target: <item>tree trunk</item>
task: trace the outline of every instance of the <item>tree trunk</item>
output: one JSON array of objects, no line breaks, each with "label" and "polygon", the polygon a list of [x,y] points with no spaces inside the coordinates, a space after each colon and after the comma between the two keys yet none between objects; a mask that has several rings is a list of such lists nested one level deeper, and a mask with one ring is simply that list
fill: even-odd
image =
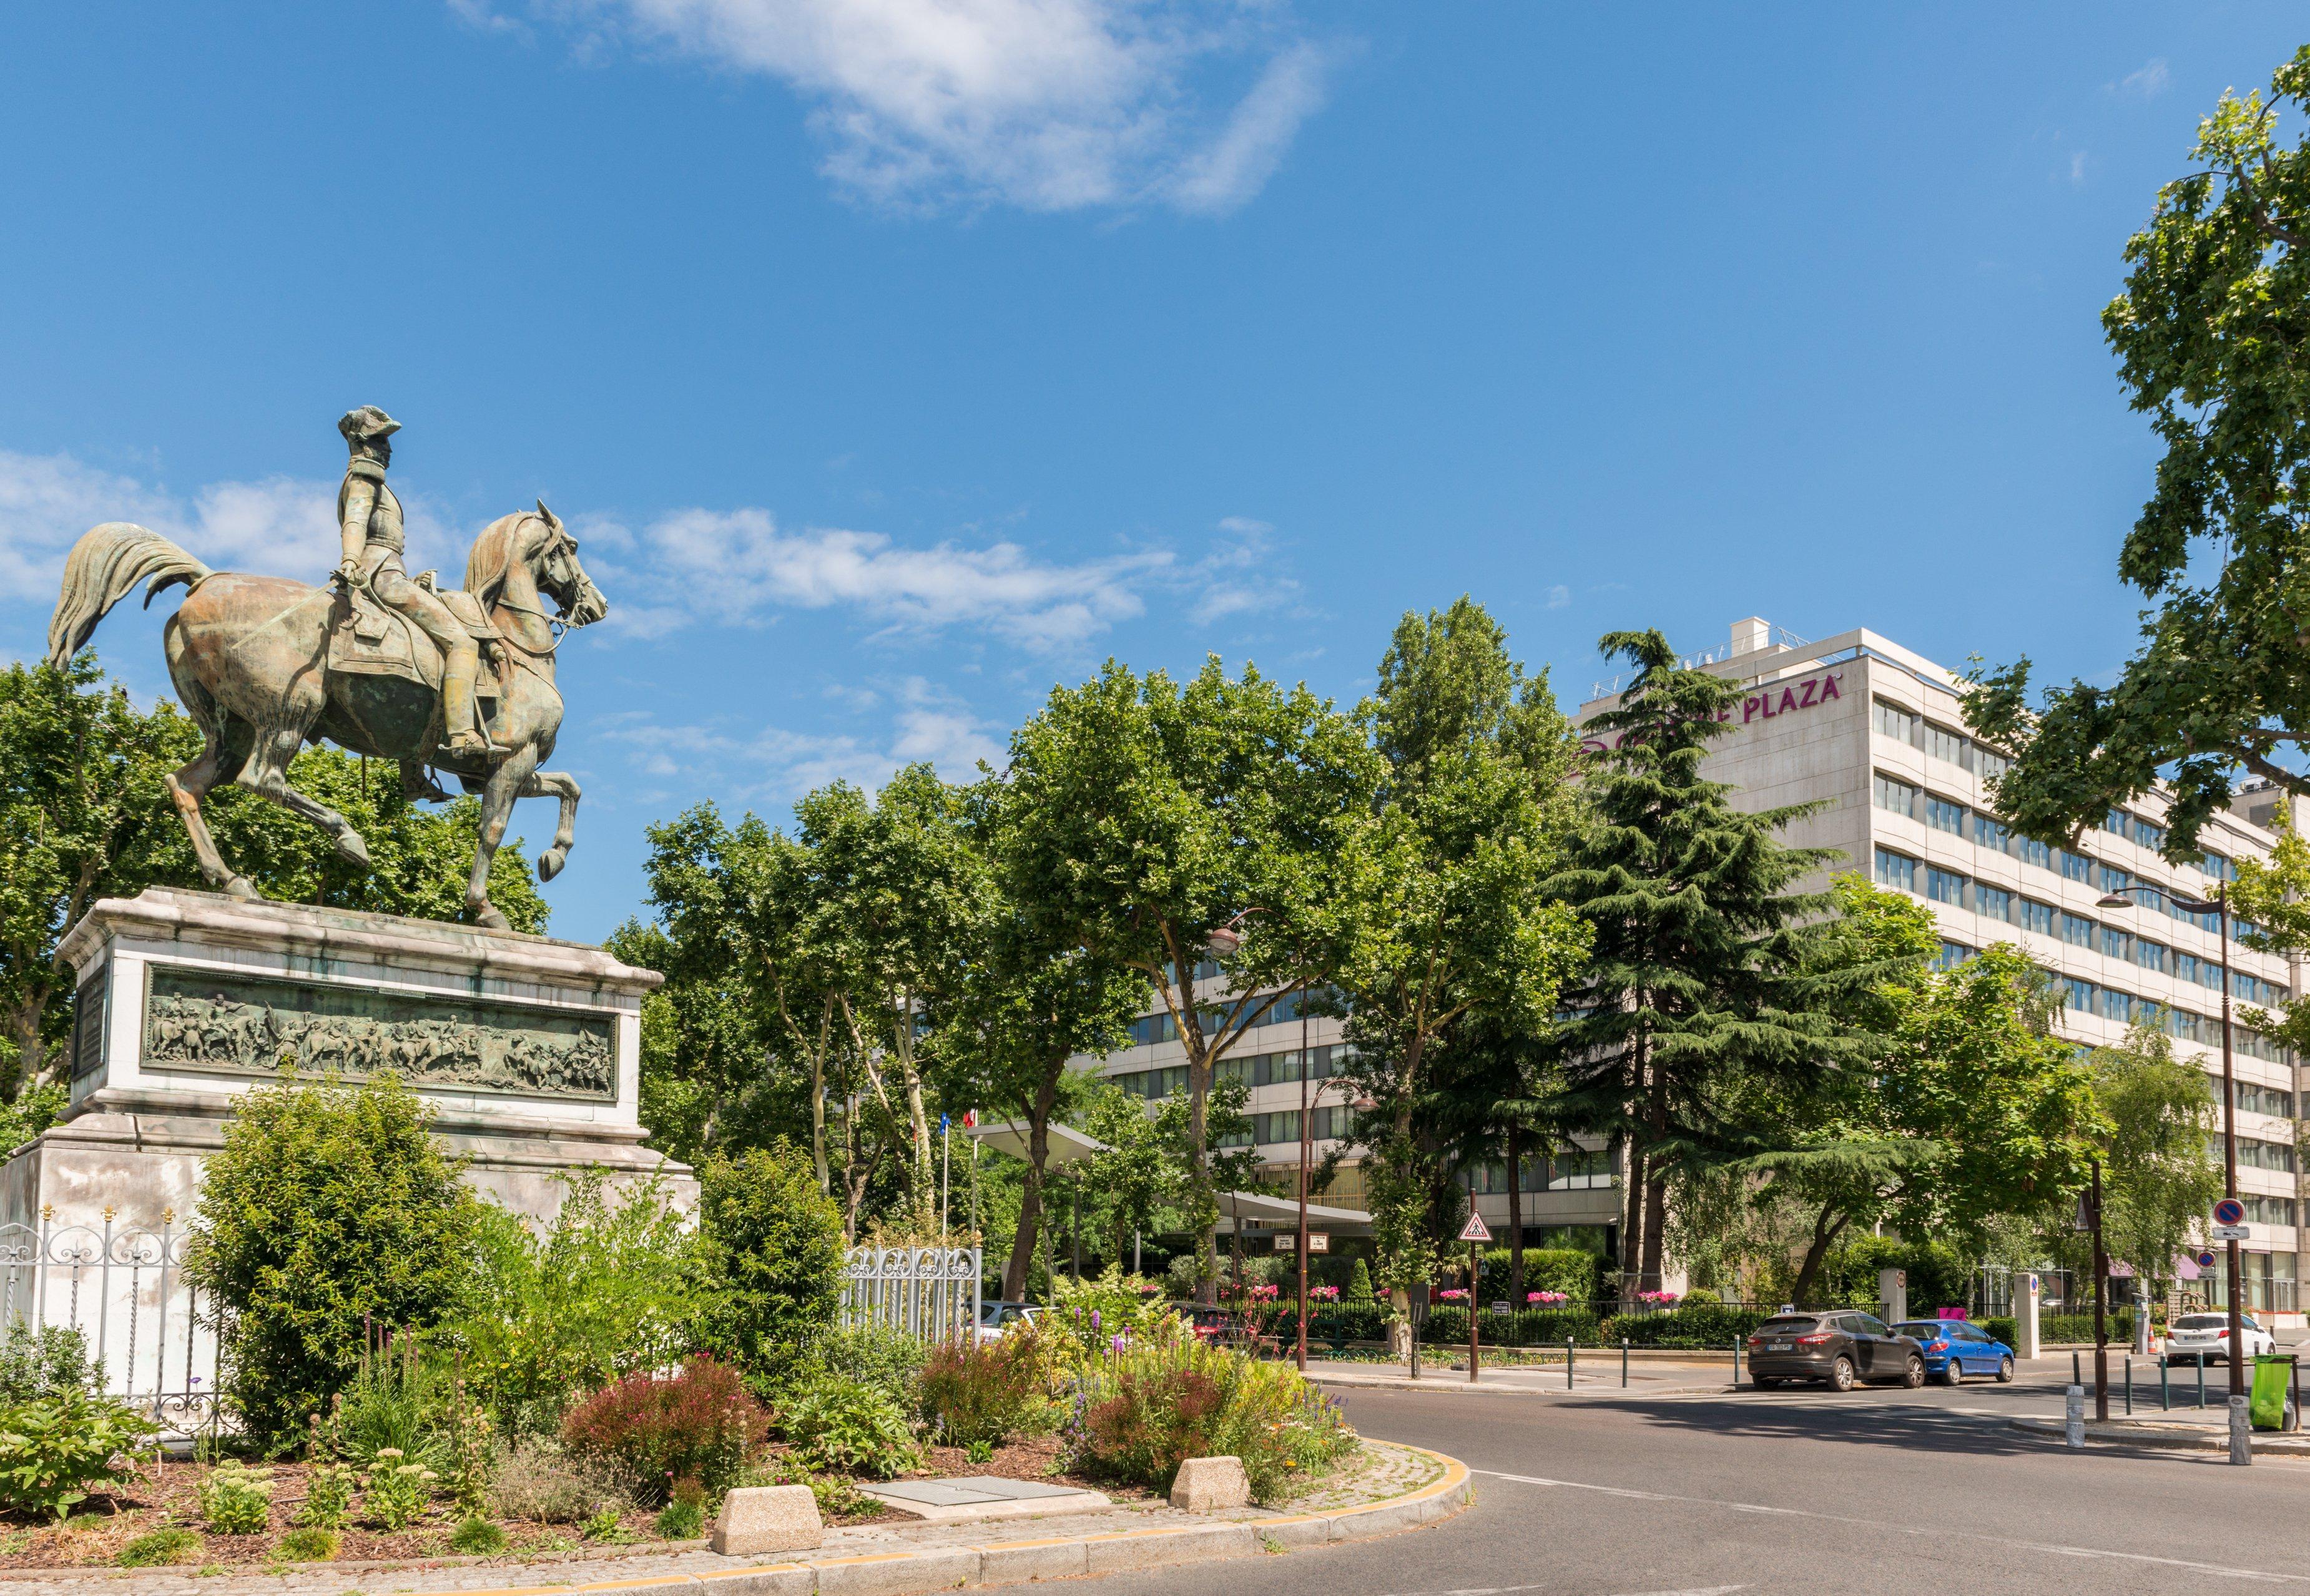
[{"label": "tree trunk", "polygon": [[1624,1214],[1619,1271],[1624,1280],[1639,1276],[1641,1267],[1646,1157],[1644,1143],[1623,1132],[1624,1163]]},{"label": "tree trunk", "polygon": [[1511,1121],[1507,1129],[1511,1313],[1522,1311],[1525,1305],[1525,1296],[1521,1186],[1522,1139],[1520,1126]]},{"label": "tree trunk", "polygon": [[1004,1300],[1023,1301],[1043,1212],[1043,1199],[1048,1149],[1048,1129],[1057,1094],[1058,1071],[1046,1071],[1038,1087],[1036,1097],[1029,1111],[1029,1168],[1023,1188],[1020,1217],[1003,1275],[1003,1287]]},{"label": "tree trunk", "polygon": [[1812,1237],[1792,1289],[1792,1303],[1801,1308],[1811,1305],[1818,1277],[1828,1252],[1848,1222],[1849,1216],[1840,1216],[1831,1224],[1831,1210],[1825,1207],[1817,1216]]},{"label": "tree trunk", "polygon": [[[1656,1161],[1648,1161],[1645,1188],[1645,1225],[1638,1289],[1657,1291],[1662,1288],[1664,1245],[1665,1210],[1665,1169]],[[1667,1082],[1664,1077],[1655,1076],[1652,1081],[1646,1117],[1651,1145],[1665,1143],[1668,1131]]]}]

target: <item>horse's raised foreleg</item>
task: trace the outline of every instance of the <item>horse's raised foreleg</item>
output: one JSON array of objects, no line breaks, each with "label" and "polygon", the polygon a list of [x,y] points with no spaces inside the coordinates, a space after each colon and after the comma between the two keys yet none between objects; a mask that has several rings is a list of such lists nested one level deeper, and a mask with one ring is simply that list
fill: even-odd
[{"label": "horse's raised foreleg", "polygon": [[538,754],[534,745],[520,747],[499,763],[487,778],[480,800],[481,815],[476,850],[465,904],[476,924],[497,930],[510,930],[509,921],[488,900],[488,883],[493,859],[502,842],[513,804],[535,769]]},{"label": "horse's raised foreleg", "polygon": [[254,750],[237,778],[239,785],[308,820],[330,834],[340,855],[359,868],[367,869],[371,862],[365,840],[343,815],[293,788],[286,779],[286,768],[304,743],[304,725],[288,724],[267,728],[258,734]]},{"label": "horse's raised foreleg", "polygon": [[555,796],[560,802],[554,843],[536,859],[537,873],[542,880],[551,880],[563,867],[569,849],[573,846],[576,812],[581,794],[579,785],[569,773],[537,770],[520,787],[518,797]]}]

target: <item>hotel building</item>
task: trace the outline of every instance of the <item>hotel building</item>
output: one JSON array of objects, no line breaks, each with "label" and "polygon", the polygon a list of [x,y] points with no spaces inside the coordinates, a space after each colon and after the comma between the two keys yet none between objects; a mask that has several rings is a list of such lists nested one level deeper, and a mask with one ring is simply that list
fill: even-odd
[{"label": "hotel building", "polygon": [[[2203,898],[2233,874],[2236,860],[2268,856],[2280,792],[2249,786],[2202,830],[2199,862],[2176,868],[2161,856],[2166,800],[2155,792],[2109,815],[2069,850],[2017,838],[1993,814],[1986,789],[2005,759],[1964,732],[1957,676],[1867,629],[1806,644],[1751,618],[1733,624],[1728,644],[1696,662],[1744,688],[1706,768],[1743,809],[1820,804],[1784,833],[1791,845],[1836,849],[1839,870],[1858,870],[1927,904],[1938,922],[1948,962],[1996,941],[2016,944],[2058,981],[2066,1000],[2060,1033],[2086,1046],[2118,1042],[2138,1018],[2156,1015],[2175,1038],[2176,1053],[2219,1077],[2221,971],[2214,917],[2185,915],[2149,893],[2132,909],[2098,906],[2111,889],[2143,885]],[[2240,1189],[2253,1235],[2244,1248],[2245,1305],[2282,1313],[2297,1312],[2305,1211],[2297,1132],[2304,1085],[2295,1060],[2239,1024],[2233,1026]],[[1340,1039],[1337,1021],[1312,1019],[1303,1057],[1299,1021],[1287,997],[1223,1065],[1248,1085],[1255,1141],[1277,1190],[1289,1191],[1299,1152],[1299,1076],[1311,1073],[1311,1094],[1332,1073]],[[1581,1238],[1611,1250],[1620,1207],[1613,1161],[1602,1148],[1531,1163],[1522,1173],[1524,1224],[1533,1245]],[[1185,1080],[1185,1056],[1163,1014],[1141,1019],[1133,1046],[1103,1061],[1079,1061],[1153,1098]],[[2297,963],[2242,948],[2233,937],[2229,957],[2233,1009],[2275,1006],[2300,989]],[[1467,1171],[1463,1179],[1496,1235],[1505,1234],[1505,1167]],[[1315,1112],[1316,1158],[1328,1150],[1350,1114],[1333,1088]],[[1355,1210],[1364,1206],[1359,1168],[1346,1163],[1322,1203]],[[1617,683],[1602,683],[1575,717],[1581,724],[1617,702]],[[1199,969],[1199,997],[1225,990],[1215,966]]]}]

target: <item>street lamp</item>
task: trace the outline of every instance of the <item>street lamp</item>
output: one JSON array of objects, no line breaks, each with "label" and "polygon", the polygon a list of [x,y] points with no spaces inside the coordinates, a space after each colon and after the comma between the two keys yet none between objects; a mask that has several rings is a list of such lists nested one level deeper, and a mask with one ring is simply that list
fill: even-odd
[{"label": "street lamp", "polygon": [[[2160,898],[2188,914],[2217,914],[2219,937],[2221,988],[2221,1042],[2225,1194],[2235,1199],[2237,1190],[2236,1105],[2236,1096],[2233,1055],[2229,922],[2226,886],[2218,887],[2211,898],[2201,898],[2146,884],[2114,889],[2098,900],[2105,909],[2139,906],[2129,895],[2142,892]],[[2243,1397],[2245,1388],[2243,1354],[2241,1249],[2237,1238],[2226,1240],[2228,1338],[2228,1368],[2231,1397]]]}]

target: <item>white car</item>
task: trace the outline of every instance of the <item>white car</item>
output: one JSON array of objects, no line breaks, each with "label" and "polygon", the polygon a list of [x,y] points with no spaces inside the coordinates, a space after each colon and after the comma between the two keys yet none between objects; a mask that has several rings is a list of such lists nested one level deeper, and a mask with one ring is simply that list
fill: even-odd
[{"label": "white car", "polygon": [[1000,1340],[1014,1324],[1033,1322],[1046,1311],[1042,1305],[992,1300],[982,1300],[976,1332],[977,1340],[983,1345]]},{"label": "white car", "polygon": [[[2229,1319],[2226,1312],[2187,1314],[2175,1321],[2166,1340],[2166,1353],[2170,1361],[2215,1361],[2226,1364],[2229,1361]],[[2244,1357],[2276,1352],[2275,1337],[2257,1324],[2253,1314],[2241,1314],[2241,1336]]]}]

